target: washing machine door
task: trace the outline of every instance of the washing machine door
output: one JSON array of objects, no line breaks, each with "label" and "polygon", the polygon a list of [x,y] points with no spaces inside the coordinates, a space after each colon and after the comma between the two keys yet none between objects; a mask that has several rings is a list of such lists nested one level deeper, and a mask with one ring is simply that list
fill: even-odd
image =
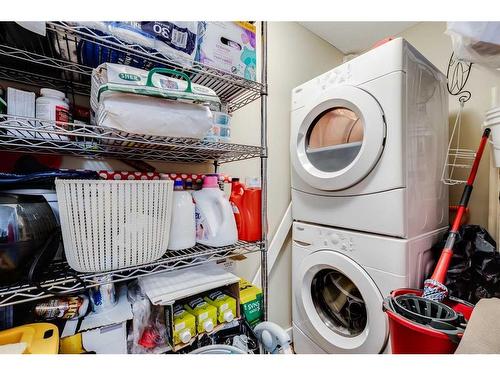
[{"label": "washing machine door", "polygon": [[302,319],[301,323],[309,334],[311,339],[324,350],[329,353],[381,353],[385,347],[388,336],[388,321],[382,309],[383,298],[376,285],[363,268],[351,259],[341,253],[330,250],[321,250],[310,254],[303,259],[297,277],[301,280],[300,287],[294,290],[297,307],[301,313]]},{"label": "washing machine door", "polygon": [[379,159],[383,150],[386,132],[386,125],[382,109],[377,101],[372,95],[360,88],[353,86],[337,86],[325,91],[315,102],[316,104],[304,109],[306,114],[301,124],[292,128],[291,143],[291,152],[292,166],[301,178],[314,188],[327,191],[343,190],[352,186],[364,179],[374,167]]}]

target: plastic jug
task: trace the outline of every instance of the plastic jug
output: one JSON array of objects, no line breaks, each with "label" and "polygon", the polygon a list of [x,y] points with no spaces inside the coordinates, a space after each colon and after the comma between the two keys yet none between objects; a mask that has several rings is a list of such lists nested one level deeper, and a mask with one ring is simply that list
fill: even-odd
[{"label": "plastic jug", "polygon": [[217,308],[206,302],[201,297],[197,297],[187,303],[184,307],[189,313],[195,317],[196,321],[196,329],[198,333],[209,332],[213,330],[217,323]]},{"label": "plastic jug", "polygon": [[241,230],[241,212],[243,208],[243,196],[245,187],[244,184],[240,183],[239,178],[233,178],[231,182],[231,193],[229,198],[233,212],[237,228],[238,234],[238,238],[240,238]]},{"label": "plastic jug", "polygon": [[179,250],[189,248],[195,246],[196,240],[195,204],[194,203],[191,194],[183,189],[183,182],[177,179],[174,183],[174,188],[172,206],[172,212],[171,223],[168,247],[169,250]]},{"label": "plastic jug", "polygon": [[208,294],[204,299],[208,303],[212,305],[217,308],[217,318],[219,323],[223,323],[230,322],[236,317],[236,299],[220,291],[215,291]]},{"label": "plastic jug", "polygon": [[191,193],[195,202],[196,220],[196,242],[209,246],[218,247],[230,245],[237,242],[238,236],[235,220],[229,201],[219,187],[217,175],[207,175],[204,180],[202,189]]},{"label": "plastic jug", "polygon": [[239,239],[250,242],[261,240],[261,188],[256,186],[248,187],[238,181],[240,179],[233,179],[230,200],[237,225]]},{"label": "plastic jug", "polygon": [[183,344],[189,343],[192,338],[196,335],[196,321],[195,316],[186,311],[182,306],[179,305],[174,307],[173,318],[174,316],[174,326],[173,339],[174,345]]}]

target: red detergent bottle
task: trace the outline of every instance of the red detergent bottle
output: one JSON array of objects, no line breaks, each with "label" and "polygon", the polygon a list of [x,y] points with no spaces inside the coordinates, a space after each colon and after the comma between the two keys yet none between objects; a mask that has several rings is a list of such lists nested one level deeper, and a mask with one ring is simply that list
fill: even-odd
[{"label": "red detergent bottle", "polygon": [[260,186],[252,184],[247,187],[238,180],[240,179],[233,179],[230,199],[234,212],[238,230],[238,237],[240,240],[252,242],[261,240],[261,190]]},{"label": "red detergent bottle", "polygon": [[238,233],[238,238],[241,239],[241,212],[243,209],[243,203],[242,203],[244,192],[245,186],[239,180],[239,178],[232,178],[231,183],[231,193],[229,198],[232,208],[234,215]]}]

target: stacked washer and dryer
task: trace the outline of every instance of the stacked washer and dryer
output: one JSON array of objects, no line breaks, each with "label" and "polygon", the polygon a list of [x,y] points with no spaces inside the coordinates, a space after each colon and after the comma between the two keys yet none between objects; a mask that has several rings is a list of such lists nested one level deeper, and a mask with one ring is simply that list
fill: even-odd
[{"label": "stacked washer and dryer", "polygon": [[382,309],[383,298],[395,289],[404,287],[419,288],[433,267],[431,248],[445,233],[448,225],[448,188],[440,180],[445,161],[448,139],[448,109],[446,77],[408,42],[398,37],[292,90],[291,140],[293,239],[292,257],[293,317],[294,350],[298,353],[390,353],[388,321]]}]

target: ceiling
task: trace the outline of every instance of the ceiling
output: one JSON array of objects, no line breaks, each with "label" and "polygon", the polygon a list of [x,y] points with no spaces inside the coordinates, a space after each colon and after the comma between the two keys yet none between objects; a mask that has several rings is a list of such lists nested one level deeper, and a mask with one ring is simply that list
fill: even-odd
[{"label": "ceiling", "polygon": [[345,54],[359,53],[369,48],[377,41],[389,36],[394,36],[411,27],[419,22],[298,22],[303,26],[323,39],[331,44]]}]

